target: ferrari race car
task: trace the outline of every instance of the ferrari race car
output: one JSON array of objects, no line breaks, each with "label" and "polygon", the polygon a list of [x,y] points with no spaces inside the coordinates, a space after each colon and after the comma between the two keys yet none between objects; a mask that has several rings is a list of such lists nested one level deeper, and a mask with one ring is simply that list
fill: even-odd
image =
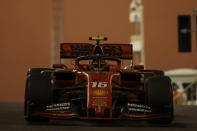
[{"label": "ferrari race car", "polygon": [[[25,93],[24,110],[25,119],[29,121],[57,119],[93,119],[142,120],[146,120],[152,123],[171,123],[173,119],[173,92],[170,78],[164,75],[163,71],[157,70],[147,70],[141,65],[134,65],[132,44],[101,44],[100,40],[107,40],[107,37],[90,37],[89,40],[95,40],[97,44],[81,43],[62,43],[60,46],[60,59],[74,59],[74,65],[72,69],[67,67],[65,64],[54,64],[52,68],[30,68],[27,74]],[[124,60],[128,60],[132,63],[124,68],[121,67]]]}]

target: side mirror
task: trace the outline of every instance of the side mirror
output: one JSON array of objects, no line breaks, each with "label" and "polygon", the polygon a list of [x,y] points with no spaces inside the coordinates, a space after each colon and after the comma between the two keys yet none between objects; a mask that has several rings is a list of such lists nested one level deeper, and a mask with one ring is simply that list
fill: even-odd
[{"label": "side mirror", "polygon": [[62,64],[53,64],[53,68],[56,68],[67,69],[66,65]]},{"label": "side mirror", "polygon": [[143,70],[144,69],[144,65],[134,65],[134,70]]}]

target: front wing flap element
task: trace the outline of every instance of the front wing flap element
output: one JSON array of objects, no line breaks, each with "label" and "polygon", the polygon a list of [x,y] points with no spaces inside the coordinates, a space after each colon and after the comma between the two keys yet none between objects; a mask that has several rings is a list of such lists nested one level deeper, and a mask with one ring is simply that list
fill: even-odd
[{"label": "front wing flap element", "polygon": [[120,118],[123,119],[130,119],[137,120],[150,119],[162,117],[169,117],[169,115],[167,114],[156,113],[152,111],[151,107],[148,106],[143,104],[129,103],[122,109]]},{"label": "front wing flap element", "polygon": [[63,102],[65,103],[59,103],[53,104],[46,106],[44,111],[40,112],[36,112],[35,115],[37,115],[50,118],[63,119],[70,119],[79,118],[79,116],[77,112],[73,106],[72,103],[68,102]]}]

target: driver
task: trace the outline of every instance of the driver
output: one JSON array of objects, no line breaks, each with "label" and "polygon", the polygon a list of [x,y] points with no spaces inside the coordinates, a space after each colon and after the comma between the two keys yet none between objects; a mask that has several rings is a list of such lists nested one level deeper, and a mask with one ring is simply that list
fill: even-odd
[{"label": "driver", "polygon": [[92,60],[91,64],[90,65],[90,69],[94,70],[95,72],[98,68],[98,64],[99,66],[98,60],[94,60],[96,59]]},{"label": "driver", "polygon": [[103,60],[93,59],[91,63],[90,64],[90,69],[94,71],[96,71],[101,70],[101,71],[105,70],[107,64],[106,64],[105,60]]}]

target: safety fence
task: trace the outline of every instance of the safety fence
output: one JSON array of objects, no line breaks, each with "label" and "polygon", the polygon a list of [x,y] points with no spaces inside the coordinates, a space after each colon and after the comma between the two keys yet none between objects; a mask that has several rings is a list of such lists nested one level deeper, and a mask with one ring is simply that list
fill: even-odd
[{"label": "safety fence", "polygon": [[174,104],[185,105],[197,105],[197,80],[194,81],[184,88],[183,91],[182,91],[178,93],[174,92]]}]

